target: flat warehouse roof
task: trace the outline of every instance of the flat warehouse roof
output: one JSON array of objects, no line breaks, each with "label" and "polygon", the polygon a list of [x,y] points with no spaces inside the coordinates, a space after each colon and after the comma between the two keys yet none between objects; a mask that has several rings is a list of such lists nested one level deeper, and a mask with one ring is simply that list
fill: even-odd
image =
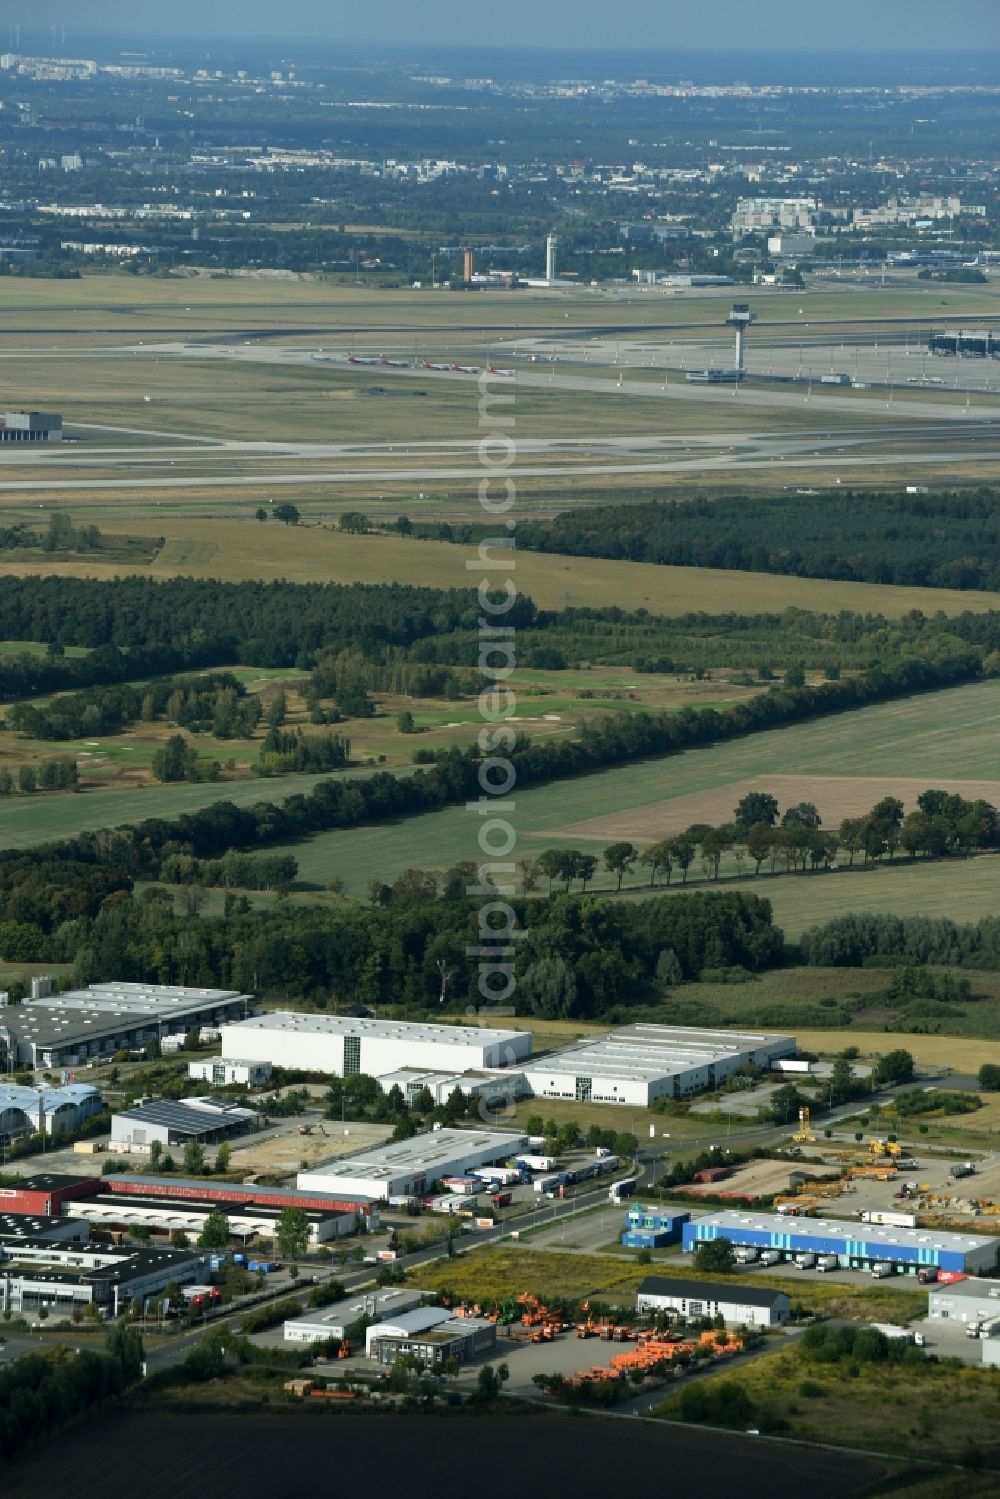
[{"label": "flat warehouse roof", "polygon": [[325,1177],[385,1177],[395,1173],[416,1173],[450,1163],[472,1153],[495,1151],[497,1155],[521,1149],[526,1139],[523,1134],[506,1132],[468,1131],[455,1129],[443,1129],[346,1157],[338,1157],[327,1163],[317,1163],[298,1178],[300,1186],[312,1176]]},{"label": "flat warehouse roof", "polygon": [[648,1081],[693,1069],[709,1067],[723,1060],[745,1060],[762,1049],[777,1056],[796,1051],[795,1037],[638,1024],[580,1042],[551,1056],[523,1063],[525,1071],[573,1074],[585,1070],[592,1076],[615,1077],[636,1081]]},{"label": "flat warehouse roof", "polygon": [[386,1020],[290,1012],[273,1012],[226,1024],[227,1031],[254,1030],[332,1036],[357,1036],[362,1038],[416,1042],[434,1042],[479,1048],[517,1038],[530,1037],[530,1033],[487,1028]]},{"label": "flat warehouse roof", "polygon": [[697,1229],[708,1226],[719,1228],[719,1236],[724,1238],[726,1229],[736,1232],[743,1229],[808,1238],[826,1239],[841,1236],[846,1240],[873,1245],[883,1243],[887,1248],[896,1246],[918,1249],[946,1249],[959,1252],[991,1246],[1000,1247],[1000,1240],[992,1236],[969,1235],[932,1229],[892,1227],[829,1218],[824,1220],[776,1215],[723,1211],[692,1219],[690,1227]]},{"label": "flat warehouse roof", "polygon": [[992,1279],[978,1279],[973,1277],[965,1280],[932,1284],[929,1288],[930,1295],[957,1296],[979,1299],[992,1298],[1000,1298],[1000,1281]]}]

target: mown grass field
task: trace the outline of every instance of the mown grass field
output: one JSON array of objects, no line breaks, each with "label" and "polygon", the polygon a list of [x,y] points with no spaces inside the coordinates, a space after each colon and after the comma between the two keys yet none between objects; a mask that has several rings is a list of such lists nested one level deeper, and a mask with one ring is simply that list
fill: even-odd
[{"label": "mown grass field", "polygon": [[[1000,607],[1000,594],[876,585],[740,572],[519,553],[513,565],[517,589],[545,608],[626,606],[673,618],[689,611],[763,613],[795,608],[835,613],[841,610],[883,613],[895,619],[913,610],[960,613]],[[132,566],[129,571],[158,578],[185,576],[235,581],[244,578],[315,582],[387,584],[418,579],[427,587],[469,588],[468,562],[475,550],[456,544],[384,535],[351,535],[326,526],[285,526],[253,521],[252,511],[258,499],[244,498],[245,521],[176,517],[166,510],[154,520],[130,519],[126,523],[132,536],[164,536],[165,544],[148,566]],[[120,575],[122,567],[83,558],[52,564],[0,563],[0,574],[108,577]],[[204,509],[211,507],[211,492],[204,493]]]},{"label": "mown grass field", "polygon": [[[9,329],[34,334],[52,326],[61,333],[68,327],[107,332],[155,330],[165,325],[197,332],[267,328],[294,331],[303,325],[348,335],[381,327],[414,328],[433,326],[469,328],[469,299],[442,292],[382,289],[375,281],[355,285],[321,280],[284,281],[209,277],[155,278],[109,272],[84,274],[79,280],[6,279],[0,285],[0,310]],[[481,326],[519,331],[561,324],[602,327],[717,324],[728,309],[726,295],[699,294],[665,297],[637,291],[595,294],[583,289],[565,292],[479,293],[475,299],[475,321]],[[991,286],[926,286],[916,283],[904,288],[825,288],[807,293],[810,325],[828,319],[888,323],[899,317],[971,316],[996,310],[996,292]],[[760,328],[771,322],[799,323],[803,291],[754,290]]]},{"label": "mown grass field", "polygon": [[[527,1292],[545,1302],[557,1298],[573,1300],[594,1299],[634,1309],[636,1289],[650,1270],[626,1257],[543,1250],[504,1245],[475,1251],[410,1271],[408,1283],[437,1292],[447,1290],[456,1298],[488,1302]],[[794,1304],[850,1320],[904,1320],[926,1311],[926,1291],[890,1289],[867,1285],[827,1284],[807,1279],[789,1280],[768,1277],[768,1288],[787,1290]],[[686,1267],[683,1275],[698,1279],[712,1279]]]}]

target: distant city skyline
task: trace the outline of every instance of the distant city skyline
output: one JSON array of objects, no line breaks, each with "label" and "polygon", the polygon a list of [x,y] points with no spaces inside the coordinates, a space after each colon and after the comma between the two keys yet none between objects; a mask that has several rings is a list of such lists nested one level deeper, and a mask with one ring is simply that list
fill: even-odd
[{"label": "distant city skyline", "polygon": [[458,0],[426,0],[418,8],[409,0],[373,0],[365,7],[350,7],[325,0],[286,0],[278,7],[270,0],[172,0],[168,8],[139,7],[127,0],[8,0],[0,24],[20,24],[23,42],[29,34],[37,39],[48,27],[66,27],[68,39],[92,29],[185,42],[221,38],[315,39],[435,45],[617,49],[753,51],[926,51],[1000,48],[1000,6],[996,0],[959,0],[950,6],[931,0],[845,0],[823,7],[798,0],[759,0],[754,7],[741,0],[717,0],[703,8],[664,0],[632,0],[628,7],[613,7],[604,0],[507,0],[501,10]]}]

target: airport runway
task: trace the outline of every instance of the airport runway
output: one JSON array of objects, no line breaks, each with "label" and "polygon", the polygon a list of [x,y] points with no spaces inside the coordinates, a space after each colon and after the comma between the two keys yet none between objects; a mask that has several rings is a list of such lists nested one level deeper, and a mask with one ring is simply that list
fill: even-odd
[{"label": "airport runway", "polygon": [[[935,389],[894,402],[892,390],[849,395],[836,386],[694,385],[676,377],[638,379],[621,365],[601,374],[528,363],[515,365],[515,374],[481,375],[477,367],[384,362],[375,354],[351,364],[348,353],[267,345],[177,341],[96,351],[100,357],[136,361],[145,358],[321,368],[328,364],[363,381],[444,381],[464,385],[470,396],[470,429],[477,424],[481,391],[488,386],[495,417],[511,412],[501,401],[526,388],[712,405],[718,410],[719,430],[706,434],[598,434],[582,437],[516,437],[514,463],[521,478],[546,479],[659,476],[772,467],[779,473],[783,464],[848,479],[852,469],[877,466],[916,472],[922,467],[1000,461],[1000,403],[968,397],[964,406],[939,399]],[[108,443],[8,450],[0,454],[0,491],[11,492],[308,486],[479,481],[484,471],[478,451],[481,437],[376,442],[247,440],[135,427],[103,427],[91,424],[77,430],[108,436]],[[756,411],[802,411],[803,404],[813,407],[817,430],[750,432]],[[880,418],[876,425],[830,430],[824,423],[847,415],[854,420]],[[115,445],[115,438],[148,438],[142,445]],[[600,356],[611,358],[613,344],[602,338]],[[16,477],[3,478],[4,467],[17,470]]]}]

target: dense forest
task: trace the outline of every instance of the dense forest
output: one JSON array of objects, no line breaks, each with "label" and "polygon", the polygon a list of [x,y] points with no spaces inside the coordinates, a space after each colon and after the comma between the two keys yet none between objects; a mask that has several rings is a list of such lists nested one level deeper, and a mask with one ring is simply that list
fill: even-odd
[{"label": "dense forest", "polygon": [[[398,584],[387,586],[242,582],[230,584],[181,578],[162,582],[133,576],[108,580],[0,577],[0,640],[47,643],[49,650],[0,656],[0,701],[142,679],[155,675],[238,664],[313,670],[309,697],[333,696],[343,712],[356,705],[359,693],[389,690],[450,696],[479,689],[468,677],[478,664],[480,608],[474,590],[438,590]],[[632,670],[698,672],[722,667],[758,669],[795,662],[816,670],[868,669],[903,657],[948,655],[962,644],[976,649],[986,661],[1000,650],[1000,610],[947,617],[913,612],[898,620],[843,611],[835,615],[793,609],[761,615],[699,612],[670,618],[612,607],[544,611],[523,595],[504,618],[517,631],[519,664],[553,670],[592,662],[628,665]],[[85,655],[64,655],[69,647],[84,648]]]},{"label": "dense forest", "polygon": [[519,524],[517,540],[521,549],[600,558],[719,569],[732,569],[874,583],[1000,591],[1000,501],[994,491],[985,489],[917,495],[839,490],[804,497],[793,493],[717,499],[645,500],[639,503],[596,506],[567,511],[551,519]]},{"label": "dense forest", "polygon": [[[397,1013],[415,1015],[440,1006],[443,986],[449,1008],[478,1000],[476,967],[465,954],[479,942],[479,903],[464,898],[394,902],[391,906],[300,907],[281,902],[266,910],[251,910],[246,899],[229,893],[224,915],[211,918],[176,909],[168,892],[151,888],[131,897],[126,891],[104,901],[95,918],[89,910],[60,924],[46,940],[46,959],[72,962],[74,982],[87,983],[109,976],[153,982],[232,987],[274,999],[291,995],[336,1010],[392,1005]],[[512,903],[525,934],[517,946],[518,1000],[534,1013],[550,1016],[599,1016],[616,1006],[651,997],[658,966],[690,980],[709,970],[738,966],[749,971],[763,970],[781,960],[782,934],[772,923],[770,903],[751,894],[694,892],[632,904],[559,897],[547,902]]]}]

